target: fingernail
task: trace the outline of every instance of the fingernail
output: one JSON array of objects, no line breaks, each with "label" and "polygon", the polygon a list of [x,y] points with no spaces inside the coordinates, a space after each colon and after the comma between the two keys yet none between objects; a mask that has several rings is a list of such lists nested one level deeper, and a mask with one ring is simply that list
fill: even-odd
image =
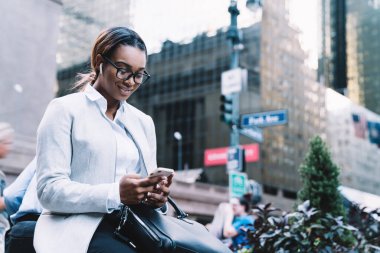
[{"label": "fingernail", "polygon": [[151,193],[149,191],[147,194],[147,197],[150,197],[151,195]]},{"label": "fingernail", "polygon": [[161,179],[161,180],[165,180],[166,182],[167,178],[166,175],[165,177],[164,175]]}]

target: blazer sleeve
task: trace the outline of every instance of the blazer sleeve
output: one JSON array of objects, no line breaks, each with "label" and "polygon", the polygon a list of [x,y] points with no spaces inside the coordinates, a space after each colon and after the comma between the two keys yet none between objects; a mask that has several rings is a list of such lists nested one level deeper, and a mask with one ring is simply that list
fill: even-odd
[{"label": "blazer sleeve", "polygon": [[37,136],[37,191],[38,197],[43,207],[53,212],[66,213],[76,213],[97,212],[106,213],[107,209],[106,205],[107,201],[107,196],[112,184],[102,184],[92,185],[73,181],[70,179],[71,169],[70,165],[72,156],[72,139],[71,132],[74,116],[61,100],[55,99],[49,105],[39,126]]},{"label": "blazer sleeve", "polygon": [[8,214],[11,215],[17,212],[23,200],[26,191],[35,173],[36,165],[36,158],[34,158],[27,166],[11,185],[4,190],[4,198],[6,209]]}]

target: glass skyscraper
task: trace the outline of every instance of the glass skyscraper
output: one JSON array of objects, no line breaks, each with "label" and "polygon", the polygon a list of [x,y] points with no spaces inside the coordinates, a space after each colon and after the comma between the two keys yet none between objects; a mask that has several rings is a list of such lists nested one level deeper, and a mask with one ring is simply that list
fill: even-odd
[{"label": "glass skyscraper", "polygon": [[290,26],[286,15],[287,11],[285,1],[266,1],[264,5],[262,24],[261,43],[261,62],[260,67],[261,83],[260,90],[262,110],[267,111],[282,109],[288,109],[288,125],[264,128],[264,141],[262,145],[262,155],[261,159],[263,164],[262,175],[262,183],[264,187],[264,192],[275,194],[281,194],[286,197],[295,198],[297,192],[301,185],[298,169],[304,158],[308,149],[308,142],[311,137],[319,134],[323,139],[325,131],[325,88],[317,83],[315,74],[305,63],[307,56],[301,47],[298,37],[298,32]]},{"label": "glass skyscraper", "polygon": [[380,113],[380,70],[378,66],[380,65],[380,0],[359,1],[353,0],[322,0],[321,4],[322,12],[322,56],[320,69],[323,74],[325,85],[347,96],[354,102],[365,107],[374,112]]},{"label": "glass skyscraper", "polygon": [[380,1],[376,0],[362,1],[346,0],[347,18],[346,30],[347,50],[347,68],[348,90],[348,95],[351,100],[356,103],[362,105],[372,111],[380,115],[380,26]]}]

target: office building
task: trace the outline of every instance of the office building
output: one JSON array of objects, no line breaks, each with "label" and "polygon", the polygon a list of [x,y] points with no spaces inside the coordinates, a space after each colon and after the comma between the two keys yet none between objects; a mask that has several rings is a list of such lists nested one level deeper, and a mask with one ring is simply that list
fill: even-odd
[{"label": "office building", "polygon": [[316,135],[324,137],[325,127],[325,114],[324,87],[315,82],[315,73],[305,65],[306,55],[301,48],[298,38],[299,31],[288,25],[287,11],[285,3],[280,4],[276,2],[265,1],[262,22],[261,45],[261,62],[260,67],[261,83],[260,90],[262,110],[267,111],[282,109],[288,109],[288,125],[264,128],[264,141],[262,145],[262,151],[261,160],[263,164],[261,181],[264,187],[264,192],[276,194],[281,194],[285,197],[294,199],[301,185],[298,169],[307,152],[309,139]]},{"label": "office building", "polygon": [[94,41],[101,30],[113,26],[131,26],[133,18],[133,14],[132,10],[134,5],[132,0],[103,0],[85,1],[63,0],[63,11],[59,23],[60,31],[58,40],[57,61],[58,69],[57,78],[59,82],[59,89],[56,96],[61,96],[71,92],[69,88],[73,85],[74,77],[78,73],[88,71],[90,55]]},{"label": "office building", "polygon": [[348,98],[328,88],[326,95],[327,125],[329,126],[326,131],[327,137],[327,141],[331,150],[333,160],[341,170],[340,175],[342,185],[357,189],[362,191],[380,195],[380,184],[379,180],[380,174],[380,115],[354,103]]},{"label": "office building", "polygon": [[320,78],[326,87],[330,87],[343,95],[347,94],[347,75],[346,32],[346,0],[320,0],[322,10],[321,14],[322,44],[321,56],[319,68],[320,68]]},{"label": "office building", "polygon": [[56,0],[28,1],[14,0],[14,1],[0,1],[0,14],[2,18],[0,25],[2,36],[0,43],[0,67],[1,71],[0,82],[0,121],[10,122],[15,131],[15,136],[11,152],[6,159],[0,159],[0,169],[4,171],[11,182],[25,167],[31,161],[35,154],[36,130],[47,105],[54,96],[56,68],[55,58],[59,16],[62,9],[62,3]]},{"label": "office building", "polygon": [[374,112],[380,113],[380,75],[380,71],[378,67],[380,63],[380,2],[377,0],[361,1],[351,0],[322,0],[321,5],[322,11],[321,15],[322,33],[322,49],[320,63],[320,76],[322,81],[327,87],[331,87],[338,92],[347,96],[354,102],[365,107]]},{"label": "office building", "polygon": [[346,0],[347,23],[346,24],[347,58],[348,97],[355,103],[361,105],[380,115],[380,25],[380,1],[376,0],[362,1]]}]

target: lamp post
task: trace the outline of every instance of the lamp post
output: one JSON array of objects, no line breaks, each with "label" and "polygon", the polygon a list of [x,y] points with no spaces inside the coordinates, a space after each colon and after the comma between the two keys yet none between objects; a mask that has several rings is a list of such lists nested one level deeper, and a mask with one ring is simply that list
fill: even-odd
[{"label": "lamp post", "polygon": [[174,134],[174,138],[177,140],[178,144],[178,150],[177,154],[178,158],[178,171],[181,171],[182,169],[182,136],[180,132],[176,131]]}]

